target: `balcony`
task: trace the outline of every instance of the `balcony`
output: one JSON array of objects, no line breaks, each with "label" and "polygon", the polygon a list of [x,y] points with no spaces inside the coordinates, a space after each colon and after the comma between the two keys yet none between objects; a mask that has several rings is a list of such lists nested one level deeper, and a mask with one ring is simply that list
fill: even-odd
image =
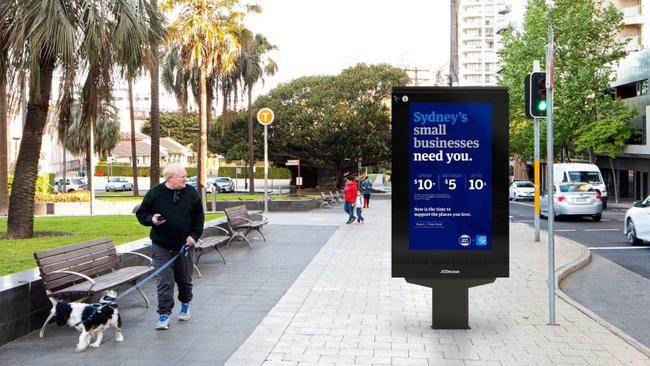
[{"label": "balcony", "polygon": [[625,52],[632,52],[637,51],[641,49],[641,38],[638,34],[634,36],[630,36],[622,37],[621,36],[620,41],[627,42],[624,47]]},{"label": "balcony", "polygon": [[623,20],[625,25],[644,24],[644,20],[642,16],[641,5],[626,7],[622,9],[624,18]]},{"label": "balcony", "polygon": [[501,15],[505,15],[510,13],[512,10],[511,4],[504,4],[497,7],[497,13]]}]

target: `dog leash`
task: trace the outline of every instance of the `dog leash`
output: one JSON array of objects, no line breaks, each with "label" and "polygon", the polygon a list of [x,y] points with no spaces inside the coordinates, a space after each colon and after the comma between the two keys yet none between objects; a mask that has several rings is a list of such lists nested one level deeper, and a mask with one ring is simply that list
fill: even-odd
[{"label": "dog leash", "polygon": [[182,255],[187,255],[189,247],[184,244],[179,252],[167,262],[165,263],[155,271],[143,279],[139,281],[124,292],[120,294],[115,298],[115,302],[149,281],[159,274],[168,267],[178,258]]},{"label": "dog leash", "polygon": [[[124,292],[114,298],[110,297],[106,299],[110,301],[109,306],[116,303],[118,299],[125,296],[139,287],[143,285],[159,274],[165,269],[171,265],[177,258],[184,254],[187,255],[189,247],[187,245],[183,245],[178,253],[167,262],[162,265],[162,266],[152,273],[132,286]],[[102,306],[99,304],[91,304],[93,311],[85,320],[81,320],[73,326],[76,327],[81,324],[85,324],[91,321],[96,313],[102,311],[98,309]]]}]

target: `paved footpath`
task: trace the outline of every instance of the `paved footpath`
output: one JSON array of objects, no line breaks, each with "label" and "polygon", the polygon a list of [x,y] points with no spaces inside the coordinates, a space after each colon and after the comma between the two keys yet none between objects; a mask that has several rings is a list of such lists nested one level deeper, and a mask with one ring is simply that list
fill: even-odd
[{"label": "paved footpath", "polygon": [[[390,277],[391,264],[390,241],[390,201],[374,200],[372,208],[363,213],[367,222],[364,226],[352,225],[340,227],[296,281],[245,342],[225,364],[230,366],[247,365],[442,365],[558,365],[577,364],[602,365],[650,365],[650,358],[562,299],[557,299],[556,326],[547,326],[546,245],[530,241],[532,231],[524,224],[510,224],[511,278],[497,279],[496,283],[469,289],[470,330],[431,330],[431,290]],[[556,242],[556,264],[558,268],[573,262],[585,254],[580,245],[558,238]]]},{"label": "paved footpath", "polygon": [[[100,348],[77,353],[73,352],[78,333],[72,329],[49,326],[44,339],[39,339],[36,332],[0,347],[0,365],[223,365],[399,365],[555,365],[578,364],[611,365],[650,365],[650,358],[564,300],[557,299],[557,326],[547,326],[546,246],[528,241],[532,234],[526,225],[511,224],[511,277],[470,290],[470,330],[431,330],[431,290],[390,277],[390,200],[373,199],[371,208],[365,211],[366,225],[344,225],[345,216],[340,207],[304,213],[271,213],[271,224],[266,230],[268,242],[253,241],[254,249],[236,245],[224,251],[229,263],[224,266],[213,252],[203,256],[200,266],[204,277],[195,280],[195,296],[192,319],[187,323],[178,322],[174,313],[170,331],[153,330],[155,310],[143,308],[137,294],[128,296],[119,306],[124,319],[125,343],[115,343],[113,330],[108,331]],[[558,238],[556,251],[558,267],[584,257],[584,247]],[[154,291],[150,283],[145,290],[153,300]]]}]

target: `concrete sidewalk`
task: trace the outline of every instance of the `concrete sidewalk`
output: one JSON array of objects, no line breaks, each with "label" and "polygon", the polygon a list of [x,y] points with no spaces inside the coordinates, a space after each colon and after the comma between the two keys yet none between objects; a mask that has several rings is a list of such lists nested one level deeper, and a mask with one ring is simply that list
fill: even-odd
[{"label": "concrete sidewalk", "polygon": [[[650,365],[650,358],[566,301],[557,299],[557,326],[547,326],[546,245],[531,242],[532,229],[523,224],[511,224],[511,277],[470,290],[470,330],[431,330],[431,290],[391,278],[390,225],[390,200],[374,194],[370,209],[364,211],[365,225],[344,225],[346,216],[340,207],[297,213],[270,213],[271,223],[265,231],[268,242],[253,241],[254,250],[237,243],[223,252],[229,262],[224,266],[216,254],[208,253],[201,260],[202,279],[196,278],[192,320],[177,323],[177,308],[169,331],[154,331],[155,309],[145,309],[138,295],[129,295],[119,304],[124,323],[125,343],[115,343],[113,330],[107,331],[101,347],[78,353],[73,352],[79,333],[71,329],[49,326],[44,339],[39,339],[36,332],[0,347],[0,365],[188,365],[308,365],[312,364],[363,365],[549,365],[581,364],[610,365]],[[585,248],[557,237],[556,242],[556,266],[565,266],[585,258]],[[151,282],[145,290],[155,305],[155,291]]]},{"label": "concrete sidewalk", "polygon": [[[294,365],[325,364],[348,365],[553,365],[579,364],[602,365],[650,365],[650,359],[642,352],[567,302],[557,298],[556,326],[547,326],[547,255],[545,243],[532,243],[532,229],[523,224],[510,224],[511,277],[469,290],[470,330],[431,330],[431,290],[391,278],[390,201],[375,200],[371,209],[365,210],[366,224],[341,226],[250,336],[225,365]],[[558,237],[556,241],[556,266],[566,268],[585,258],[586,248]]]}]

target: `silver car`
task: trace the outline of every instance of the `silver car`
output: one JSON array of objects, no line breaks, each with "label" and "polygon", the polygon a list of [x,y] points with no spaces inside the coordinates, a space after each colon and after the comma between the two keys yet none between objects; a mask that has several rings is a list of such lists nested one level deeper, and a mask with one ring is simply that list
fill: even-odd
[{"label": "silver car", "polygon": [[232,179],[228,177],[217,177],[213,183],[214,187],[215,185],[219,190],[219,192],[234,192],[235,188],[234,183]]},{"label": "silver car", "polygon": [[[600,194],[593,189],[591,185],[584,183],[560,183],[554,185],[555,189],[554,198],[554,217],[557,218],[563,216],[589,216],[596,222],[601,220],[602,212],[602,198]],[[541,216],[548,217],[548,192],[544,192],[540,199]]]}]

